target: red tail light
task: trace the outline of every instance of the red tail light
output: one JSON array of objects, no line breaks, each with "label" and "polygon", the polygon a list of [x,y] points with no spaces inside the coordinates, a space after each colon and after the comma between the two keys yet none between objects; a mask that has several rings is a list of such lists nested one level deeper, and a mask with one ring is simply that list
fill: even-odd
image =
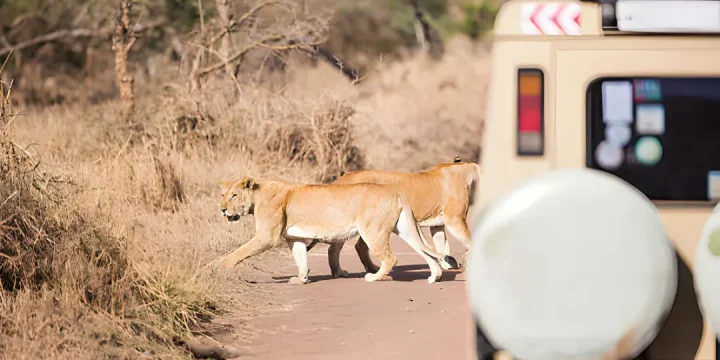
[{"label": "red tail light", "polygon": [[518,124],[517,155],[544,155],[544,125],[543,72],[538,69],[518,69],[518,84],[517,95],[518,107],[517,120]]}]

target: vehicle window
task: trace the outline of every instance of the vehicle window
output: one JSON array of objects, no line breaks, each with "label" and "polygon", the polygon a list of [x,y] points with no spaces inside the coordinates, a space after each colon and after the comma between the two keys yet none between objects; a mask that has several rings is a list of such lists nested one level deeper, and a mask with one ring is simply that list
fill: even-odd
[{"label": "vehicle window", "polygon": [[614,174],[636,187],[652,200],[695,201],[720,200],[720,78],[669,78],[605,78],[594,81],[588,88],[587,137],[587,166]]}]

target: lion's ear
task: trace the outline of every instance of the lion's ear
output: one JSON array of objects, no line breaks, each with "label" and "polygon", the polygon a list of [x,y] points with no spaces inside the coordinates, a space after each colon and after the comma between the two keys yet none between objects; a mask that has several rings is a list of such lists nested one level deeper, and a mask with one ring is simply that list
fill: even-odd
[{"label": "lion's ear", "polygon": [[254,190],[258,188],[258,184],[256,183],[254,179],[250,178],[245,178],[242,183],[242,187],[246,189]]},{"label": "lion's ear", "polygon": [[458,163],[461,162],[461,159],[459,155],[455,155],[457,156],[454,159],[454,163]]}]

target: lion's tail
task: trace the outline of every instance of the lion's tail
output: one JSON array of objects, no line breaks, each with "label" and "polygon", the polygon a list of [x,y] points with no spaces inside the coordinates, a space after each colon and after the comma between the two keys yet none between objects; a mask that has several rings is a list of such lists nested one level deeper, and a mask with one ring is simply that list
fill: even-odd
[{"label": "lion's tail", "polygon": [[482,175],[482,171],[481,166],[476,163],[468,163],[468,166],[472,166],[472,171],[468,175],[467,181],[470,194],[469,205],[472,205],[477,202],[478,190]]},{"label": "lion's tail", "polygon": [[415,251],[424,253],[437,261],[443,260],[453,269],[459,269],[459,265],[457,261],[454,257],[437,253],[436,251],[430,248],[415,218],[408,200],[403,196],[398,194],[401,210],[397,225],[396,225],[402,237]]}]

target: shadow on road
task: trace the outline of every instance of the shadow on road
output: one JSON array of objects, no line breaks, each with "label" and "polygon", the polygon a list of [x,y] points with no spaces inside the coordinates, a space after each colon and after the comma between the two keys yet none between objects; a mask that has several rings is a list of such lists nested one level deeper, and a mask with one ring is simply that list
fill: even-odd
[{"label": "shadow on road", "polygon": [[[430,272],[427,269],[427,265],[414,265],[406,265],[396,266],[391,272],[389,276],[394,281],[409,282],[425,280],[430,276]],[[442,281],[451,281],[455,280],[457,276],[457,272],[452,270],[443,270]],[[334,279],[329,275],[313,275],[309,277],[310,282],[317,282],[331,280],[341,280],[339,279]],[[285,275],[281,276],[274,276],[271,278],[277,282],[286,282],[294,275]],[[364,278],[366,272],[361,272],[357,273],[350,273],[347,278],[355,279]],[[413,271],[418,269],[423,269],[426,271]]]},{"label": "shadow on road", "polygon": [[[426,264],[413,264],[411,265],[398,265],[391,271],[390,275],[394,281],[409,282],[421,280],[426,280],[430,276],[430,272]],[[442,281],[450,281],[455,280],[458,272],[451,270],[443,270]],[[421,269],[424,271],[415,271]]]},{"label": "shadow on road", "polygon": [[[340,279],[333,279],[331,275],[313,275],[309,276],[310,282],[316,282],[330,280],[342,280]],[[365,273],[350,273],[347,278],[351,278],[355,279],[360,278],[364,278]],[[292,277],[296,275],[291,276],[273,276],[272,278],[275,280],[284,281],[288,281]]]}]

